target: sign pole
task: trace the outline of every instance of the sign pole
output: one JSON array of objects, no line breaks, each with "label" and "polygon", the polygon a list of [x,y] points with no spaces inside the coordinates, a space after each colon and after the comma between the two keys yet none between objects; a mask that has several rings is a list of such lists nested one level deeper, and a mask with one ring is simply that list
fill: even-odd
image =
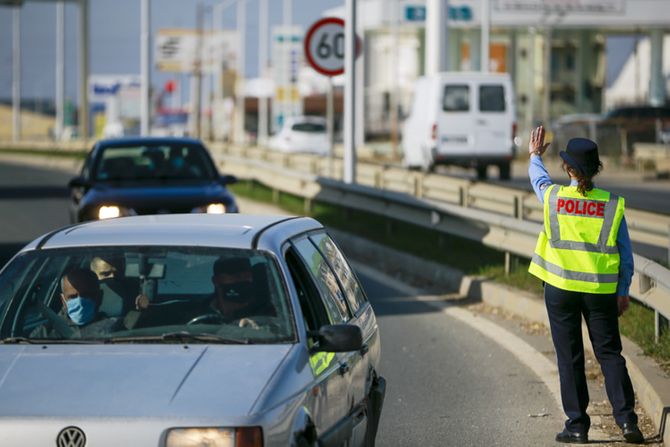
[{"label": "sign pole", "polygon": [[140,117],[141,135],[149,135],[150,129],[150,61],[149,62],[150,55],[149,51],[150,37],[150,0],[141,0],[141,6],[140,19],[141,23],[140,46],[141,85],[140,106]]},{"label": "sign pole", "polygon": [[351,184],[356,182],[356,167],[355,163],[356,155],[356,149],[355,130],[356,126],[355,103],[355,83],[356,79],[355,72],[356,42],[356,0],[345,0],[345,66],[344,71],[345,83],[344,94],[345,92],[344,105],[344,182]]},{"label": "sign pole", "polygon": [[334,147],[333,148],[334,135],[334,111],[333,84],[332,77],[328,77],[328,83],[326,112],[328,147],[329,161],[328,166],[330,177],[333,177]]}]

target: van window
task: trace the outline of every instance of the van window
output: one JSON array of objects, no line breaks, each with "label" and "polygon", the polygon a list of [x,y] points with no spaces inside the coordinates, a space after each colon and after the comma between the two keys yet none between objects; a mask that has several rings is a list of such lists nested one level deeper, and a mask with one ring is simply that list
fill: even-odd
[{"label": "van window", "polygon": [[469,111],[470,107],[469,94],[469,85],[452,85],[454,84],[445,86],[443,100],[443,110],[456,112],[461,111]]},{"label": "van window", "polygon": [[481,85],[479,89],[479,109],[483,112],[505,112],[505,104],[504,89],[502,85]]}]

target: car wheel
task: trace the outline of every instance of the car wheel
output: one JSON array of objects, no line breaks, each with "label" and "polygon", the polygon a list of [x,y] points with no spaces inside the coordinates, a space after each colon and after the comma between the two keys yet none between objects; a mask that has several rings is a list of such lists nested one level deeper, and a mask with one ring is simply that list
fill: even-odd
[{"label": "car wheel", "polygon": [[510,180],[511,176],[511,163],[509,162],[506,162],[499,164],[498,169],[499,167],[499,179],[502,180]]},{"label": "car wheel", "polygon": [[476,169],[477,177],[478,180],[486,180],[487,178],[487,165],[477,165]]},{"label": "car wheel", "polygon": [[365,440],[365,447],[374,447],[375,445],[377,432],[385,395],[386,385],[386,380],[382,377],[375,377],[373,380],[373,385],[368,396],[366,407],[367,415],[367,424]]},{"label": "car wheel", "polygon": [[319,445],[314,427],[310,424],[305,431],[301,433],[296,436],[295,447],[316,447]]}]

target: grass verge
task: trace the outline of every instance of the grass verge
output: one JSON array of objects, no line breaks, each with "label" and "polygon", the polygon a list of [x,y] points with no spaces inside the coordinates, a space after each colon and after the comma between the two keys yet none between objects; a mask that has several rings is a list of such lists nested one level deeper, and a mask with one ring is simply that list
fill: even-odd
[{"label": "grass verge", "polygon": [[[344,210],[338,206],[321,203],[314,203],[310,212],[305,212],[303,198],[283,193],[276,195],[267,187],[253,182],[243,181],[230,187],[234,193],[252,200],[268,203],[274,203],[289,212],[300,215],[308,215],[315,218],[325,225],[342,230],[396,249],[456,268],[470,275],[482,276],[494,281],[527,291],[541,297],[543,292],[541,282],[527,272],[529,262],[513,256],[511,273],[507,276],[504,271],[504,254],[472,241],[448,235],[438,234],[419,226],[398,222],[390,222],[380,216],[362,211]],[[636,343],[649,356],[656,360],[666,373],[670,374],[670,332],[666,332],[657,344],[654,339],[654,312],[639,303],[632,303],[629,309],[620,319],[620,327],[621,333]]]}]

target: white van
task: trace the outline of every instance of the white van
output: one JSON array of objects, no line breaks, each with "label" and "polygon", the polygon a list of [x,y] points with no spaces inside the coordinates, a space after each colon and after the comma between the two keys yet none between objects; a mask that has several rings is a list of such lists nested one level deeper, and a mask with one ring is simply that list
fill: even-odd
[{"label": "white van", "polygon": [[516,130],[516,116],[513,90],[510,75],[505,73],[456,72],[445,72],[420,78],[415,83],[414,98],[411,113],[404,124],[402,145],[404,153],[404,166],[431,171],[437,164],[449,164],[475,168],[479,179],[486,178],[487,165],[497,165],[501,179],[510,179],[510,164],[516,152],[514,141]]}]

